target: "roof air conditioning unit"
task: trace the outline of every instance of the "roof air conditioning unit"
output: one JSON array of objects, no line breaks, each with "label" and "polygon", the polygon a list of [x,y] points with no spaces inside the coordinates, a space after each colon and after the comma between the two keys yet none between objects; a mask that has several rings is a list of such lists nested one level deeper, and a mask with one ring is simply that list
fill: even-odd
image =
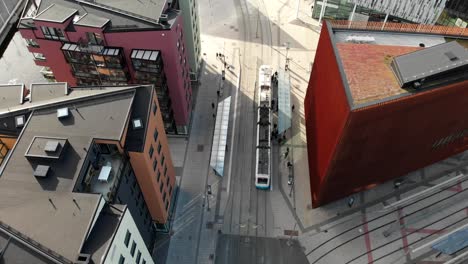
[{"label": "roof air conditioning unit", "polygon": [[57,109],[57,116],[60,120],[61,119],[65,118],[69,116],[69,111],[68,107],[63,108]]}]

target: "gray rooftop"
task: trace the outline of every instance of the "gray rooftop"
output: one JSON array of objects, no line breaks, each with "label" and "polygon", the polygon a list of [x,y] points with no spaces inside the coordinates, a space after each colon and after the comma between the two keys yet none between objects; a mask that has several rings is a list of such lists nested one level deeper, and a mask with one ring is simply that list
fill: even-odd
[{"label": "gray rooftop", "polygon": [[[108,30],[142,29],[154,28],[155,29],[160,29],[172,26],[175,19],[178,16],[179,12],[175,10],[165,10],[166,0],[133,0],[129,1],[119,0],[100,0],[96,1],[78,0],[71,1],[63,0],[42,0],[38,8],[38,13],[43,12],[52,5],[57,6],[61,6],[66,10],[75,10],[81,18],[74,24],[86,26],[101,27],[111,21],[111,25]],[[168,14],[168,24],[163,26],[158,21],[163,11]],[[22,18],[26,22],[26,18]],[[21,24],[20,27],[25,26]]]},{"label": "gray rooftop", "polygon": [[[113,93],[101,93],[99,97],[91,92],[85,97],[85,89],[78,89],[77,93],[82,96],[74,96],[74,91],[57,102],[58,99],[48,100],[50,104],[34,111],[17,141],[16,146],[10,153],[10,157],[4,162],[0,177],[0,220],[48,248],[73,261],[79,253],[101,197],[97,194],[71,193],[93,138],[120,140],[136,92],[133,86],[126,89],[110,89]],[[61,155],[60,160],[55,160],[39,158],[28,158],[24,156],[35,136],[67,138],[69,144]],[[47,165],[52,167],[48,177],[39,179],[34,177],[33,173],[38,165]],[[70,109],[71,116],[62,120],[57,118],[57,109],[67,105]],[[72,98],[68,102],[66,97]],[[29,106],[35,105],[31,102]]]},{"label": "gray rooftop", "polygon": [[62,83],[47,83],[35,84],[31,84],[31,96],[30,101],[32,102],[39,101],[43,101],[62,97],[68,93],[68,84],[66,83],[60,82]]},{"label": "gray rooftop", "polygon": [[0,106],[3,108],[7,108],[21,104],[23,99],[24,85],[22,84],[18,84],[16,85],[0,85]]},{"label": "gray rooftop", "polygon": [[77,21],[73,23],[76,25],[85,26],[98,27],[100,28],[107,24],[110,20],[106,18],[100,17],[93,14],[88,13],[81,16],[81,18]]},{"label": "gray rooftop", "polygon": [[424,43],[425,47],[429,47],[444,43],[446,42],[445,37],[440,35],[418,34],[407,33],[389,32],[367,31],[358,31],[350,29],[351,30],[335,30],[334,33],[335,40],[339,43],[346,42],[349,37],[370,37],[375,40],[367,44],[384,45],[399,46],[403,46],[418,47],[420,43]]},{"label": "gray rooftop", "polygon": [[95,0],[95,2],[101,4],[122,10],[128,11],[132,13],[153,19],[158,20],[161,14],[165,8],[167,0],[140,0],[136,1],[122,0]]},{"label": "gray rooftop", "polygon": [[398,56],[393,59],[392,66],[399,82],[401,86],[423,78],[427,78],[431,76],[456,69],[463,66],[468,65],[468,51],[462,46],[455,41],[451,41],[446,43]]},{"label": "gray rooftop", "polygon": [[15,236],[0,226],[0,249],[4,249],[1,259],[3,263],[24,263],[47,264],[52,262],[38,252],[30,248],[23,243]]},{"label": "gray rooftop", "polygon": [[61,5],[60,5],[53,4],[48,6],[39,13],[38,14],[35,18],[35,19],[39,20],[55,22],[63,22],[69,18],[77,12],[77,10],[75,9],[65,7]]}]

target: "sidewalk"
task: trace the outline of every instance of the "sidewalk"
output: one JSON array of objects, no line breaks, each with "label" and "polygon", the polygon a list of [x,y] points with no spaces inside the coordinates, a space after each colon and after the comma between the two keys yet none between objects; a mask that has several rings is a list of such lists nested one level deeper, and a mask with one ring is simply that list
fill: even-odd
[{"label": "sidewalk", "polygon": [[[192,125],[185,155],[185,161],[181,160],[183,145],[180,138],[170,140],[178,141],[177,146],[173,147],[173,152],[177,152],[175,163],[176,170],[182,169],[180,182],[179,191],[171,236],[166,263],[196,263],[210,263],[214,256],[217,238],[216,214],[217,210],[218,190],[226,190],[221,187],[223,178],[215,175],[209,165],[215,119],[212,117],[216,110],[212,108],[212,102],[216,105],[218,101],[217,90],[222,88],[219,101],[230,95],[237,81],[239,67],[235,54],[226,54],[228,64],[233,66],[235,72],[226,70],[226,81],[221,80],[221,63],[214,52],[204,56],[205,62],[200,80],[200,85],[193,117]],[[212,195],[206,196],[206,185],[211,185]],[[204,40],[210,38],[205,36]]]}]

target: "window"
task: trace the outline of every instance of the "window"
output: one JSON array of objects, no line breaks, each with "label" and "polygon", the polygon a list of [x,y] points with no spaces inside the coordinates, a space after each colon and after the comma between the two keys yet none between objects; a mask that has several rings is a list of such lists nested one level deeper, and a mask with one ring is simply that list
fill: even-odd
[{"label": "window", "polygon": [[86,35],[90,44],[99,45],[101,45],[103,42],[101,35],[98,33],[86,32]]},{"label": "window", "polygon": [[159,170],[157,172],[157,181],[160,182],[161,174]]},{"label": "window", "polygon": [[164,176],[167,176],[167,167],[165,164],[164,169]]},{"label": "window", "polygon": [[152,158],[154,152],[154,148],[151,144],[151,146],[148,153],[150,158]]},{"label": "window", "polygon": [[163,187],[163,183],[161,180],[160,185],[160,191],[162,194]]},{"label": "window", "polygon": [[156,158],[153,162],[153,170],[156,171],[157,167],[157,162]]},{"label": "window", "polygon": [[135,241],[133,241],[132,244],[131,251],[130,252],[132,256],[133,257],[135,253],[136,245]]},{"label": "window", "polygon": [[169,186],[170,180],[169,176],[168,178],[167,176],[166,185]]},{"label": "window", "polygon": [[153,106],[152,110],[154,115],[156,114],[157,110],[157,105],[156,101],[153,101]]},{"label": "window", "polygon": [[[159,132],[158,134],[157,128],[155,128],[154,135],[153,135],[155,143],[156,141],[157,143],[158,136]],[[159,151],[158,152],[159,154]]]},{"label": "window", "polygon": [[166,198],[167,196],[166,192],[164,192],[163,197],[163,201],[166,202]]},{"label": "window", "polygon": [[33,47],[39,47],[39,44],[33,39],[26,39],[26,42],[28,46]]},{"label": "window", "polygon": [[143,128],[143,123],[141,118],[136,118],[132,120],[133,126],[133,128],[134,130]]},{"label": "window", "polygon": [[55,28],[51,27],[41,26],[42,33],[43,33],[45,38],[48,39],[59,40],[66,41],[66,39],[64,35],[62,30],[60,29]]},{"label": "window", "polygon": [[140,262],[141,257],[141,253],[142,252],[138,251],[136,259],[136,264],[139,264]]},{"label": "window", "polygon": [[127,231],[124,242],[125,245],[128,249],[129,242],[131,238],[131,234],[127,229]]},{"label": "window", "polygon": [[177,48],[181,47],[180,46],[180,42],[178,40],[177,42]]},{"label": "window", "polygon": [[163,165],[165,160],[165,157],[163,153],[161,161],[161,165]]},{"label": "window", "polygon": [[172,194],[173,187],[171,186],[170,185],[169,192],[169,196],[173,195]]},{"label": "window", "polygon": [[44,61],[46,60],[46,57],[41,53],[33,53],[35,52],[32,53],[35,60]]},{"label": "window", "polygon": [[146,264],[146,260],[144,260],[143,259],[142,264]]},{"label": "window", "polygon": [[158,145],[158,149],[157,150],[159,155],[161,152],[162,146],[160,142]]},{"label": "window", "polygon": [[125,258],[121,255],[120,254],[119,262],[117,263],[122,264],[124,264],[125,260]]},{"label": "window", "polygon": [[166,201],[166,203],[165,208],[167,212],[169,205],[169,201]]}]

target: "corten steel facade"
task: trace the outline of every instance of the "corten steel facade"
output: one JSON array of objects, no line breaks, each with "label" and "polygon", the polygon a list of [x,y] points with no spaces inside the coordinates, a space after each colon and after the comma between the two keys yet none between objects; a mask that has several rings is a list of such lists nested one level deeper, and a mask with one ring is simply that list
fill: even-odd
[{"label": "corten steel facade", "polygon": [[[463,81],[425,90],[408,92],[403,90],[399,93],[359,101],[360,92],[370,94],[372,90],[384,92],[386,81],[396,82],[384,64],[385,57],[376,57],[384,73],[372,65],[372,60],[361,62],[375,51],[384,53],[394,51],[399,55],[422,49],[418,47],[376,46],[361,44],[338,43],[334,30],[328,21],[323,26],[304,104],[305,110],[308,155],[313,208],[317,207],[398,177],[441,160],[468,149],[468,108],[468,81]],[[359,78],[377,80],[374,86],[360,87]],[[380,83],[377,76],[387,74]],[[366,67],[364,72],[358,67]],[[376,34],[386,34],[384,31]]]},{"label": "corten steel facade", "polygon": [[[158,1],[139,1],[143,7],[130,10],[122,10],[118,4],[107,1],[86,1],[44,0],[37,6],[31,0],[25,8],[19,26],[19,31],[28,44],[28,50],[34,55],[36,65],[47,67],[53,72],[56,81],[68,83],[72,86],[145,84],[155,85],[157,91],[167,134],[187,134],[192,106],[192,90],[190,82],[190,70],[184,36],[184,23],[181,13],[164,0]],[[155,7],[153,17],[146,17],[150,9]],[[138,6],[130,1],[128,5]],[[178,4],[175,0],[171,5]]]}]

